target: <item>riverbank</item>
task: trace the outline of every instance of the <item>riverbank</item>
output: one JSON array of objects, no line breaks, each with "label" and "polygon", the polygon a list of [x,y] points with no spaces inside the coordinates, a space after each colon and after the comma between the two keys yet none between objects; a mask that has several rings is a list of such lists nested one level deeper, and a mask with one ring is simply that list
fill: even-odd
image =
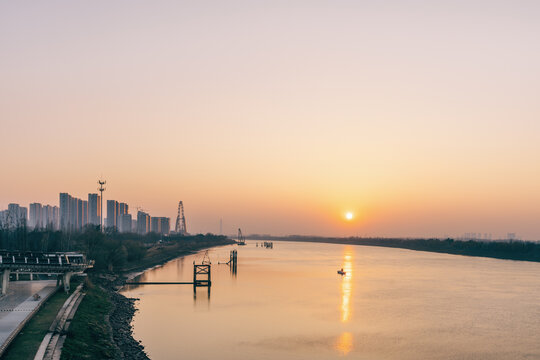
[{"label": "riverbank", "polygon": [[399,248],[411,250],[444,253],[458,255],[525,261],[540,262],[540,243],[527,241],[489,241],[473,240],[465,241],[450,239],[414,239],[392,238],[359,238],[355,237],[343,238],[333,238],[306,236],[289,236],[281,237],[265,235],[252,235],[247,238],[254,240],[290,241],[305,242],[313,242],[350,245],[360,245]]},{"label": "riverbank", "polygon": [[173,259],[200,251],[208,248],[232,244],[234,241],[222,237],[212,238],[199,237],[196,241],[190,240],[165,244],[157,244],[147,250],[144,258],[139,261],[127,264],[121,270],[113,272],[90,271],[86,286],[87,294],[74,318],[64,346],[62,359],[79,359],[83,358],[94,359],[149,359],[144,350],[144,346],[133,338],[133,330],[131,324],[133,316],[137,310],[135,306],[137,299],[128,298],[117,292],[132,275],[165,263]]}]

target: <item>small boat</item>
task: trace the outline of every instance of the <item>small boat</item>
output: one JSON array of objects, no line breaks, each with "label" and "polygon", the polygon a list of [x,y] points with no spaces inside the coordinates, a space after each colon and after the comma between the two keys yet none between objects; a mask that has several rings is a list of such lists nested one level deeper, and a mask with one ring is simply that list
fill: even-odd
[{"label": "small boat", "polygon": [[342,267],[341,269],[336,272],[341,275],[345,275],[346,273],[343,269]]}]

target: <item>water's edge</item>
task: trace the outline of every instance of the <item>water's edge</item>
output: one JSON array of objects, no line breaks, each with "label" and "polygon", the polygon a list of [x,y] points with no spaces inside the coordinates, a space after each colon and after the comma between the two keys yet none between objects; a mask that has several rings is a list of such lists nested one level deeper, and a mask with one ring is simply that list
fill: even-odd
[{"label": "water's edge", "polygon": [[130,298],[125,296],[121,292],[126,283],[147,271],[157,268],[177,259],[194,254],[207,249],[231,245],[229,244],[220,244],[218,245],[205,247],[195,250],[181,251],[171,256],[163,258],[149,264],[146,264],[144,268],[131,270],[127,272],[122,272],[118,274],[98,277],[100,286],[107,291],[109,298],[113,305],[113,309],[109,315],[113,339],[116,346],[120,351],[123,359],[129,360],[134,359],[150,359],[146,353],[142,344],[133,337],[133,318],[137,310],[136,304],[137,298]]}]

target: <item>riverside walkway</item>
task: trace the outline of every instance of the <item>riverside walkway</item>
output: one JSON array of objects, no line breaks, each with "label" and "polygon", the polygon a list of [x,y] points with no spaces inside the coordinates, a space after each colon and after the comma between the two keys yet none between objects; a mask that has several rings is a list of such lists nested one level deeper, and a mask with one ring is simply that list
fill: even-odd
[{"label": "riverside walkway", "polygon": [[[21,281],[13,282],[5,295],[0,297],[0,357],[14,338],[26,323],[49,297],[57,290],[56,280],[44,280],[42,281]],[[33,299],[35,294],[40,295],[38,300]]]}]

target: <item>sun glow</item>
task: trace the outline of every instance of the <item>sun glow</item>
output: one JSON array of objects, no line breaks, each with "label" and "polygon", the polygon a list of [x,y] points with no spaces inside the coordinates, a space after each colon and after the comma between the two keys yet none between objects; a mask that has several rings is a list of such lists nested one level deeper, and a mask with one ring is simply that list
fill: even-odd
[{"label": "sun glow", "polygon": [[354,218],[354,214],[351,212],[347,212],[345,215],[346,220],[350,221],[351,220]]}]

